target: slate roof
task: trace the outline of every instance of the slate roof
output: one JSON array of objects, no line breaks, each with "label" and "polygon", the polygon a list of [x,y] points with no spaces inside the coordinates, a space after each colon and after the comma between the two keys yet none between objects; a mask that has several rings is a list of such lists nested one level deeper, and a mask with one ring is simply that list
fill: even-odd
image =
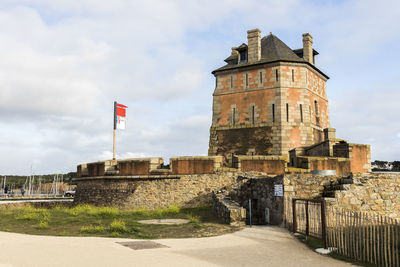
[{"label": "slate roof", "polygon": [[302,58],[298,57],[288,46],[277,37],[273,34],[269,34],[269,35],[262,38],[261,41],[261,60],[266,62],[270,62],[280,60],[286,60],[300,62],[304,62],[306,61]]},{"label": "slate roof", "polygon": [[[287,62],[294,62],[305,63],[313,67],[319,72],[328,78],[329,78],[312,64],[309,63],[302,58],[297,55],[301,51],[302,55],[302,49],[293,50],[277,37],[271,33],[261,39],[261,61],[254,63],[237,63],[237,55],[230,55],[225,61],[229,63],[222,67],[217,69],[212,72],[213,73],[220,71],[225,70],[248,66],[256,64],[262,64],[272,62],[282,61]],[[245,44],[241,44],[240,48],[243,48]],[[314,50],[314,55],[318,54],[318,52]]]}]

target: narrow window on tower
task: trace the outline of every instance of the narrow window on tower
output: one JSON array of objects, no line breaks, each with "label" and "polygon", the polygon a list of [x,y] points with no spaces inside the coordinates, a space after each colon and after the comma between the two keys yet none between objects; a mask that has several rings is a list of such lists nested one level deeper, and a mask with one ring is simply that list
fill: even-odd
[{"label": "narrow window on tower", "polygon": [[260,84],[262,84],[262,72],[258,73],[260,74]]},{"label": "narrow window on tower", "polygon": [[251,114],[252,124],[255,124],[255,107],[253,104],[252,109],[251,113],[252,112]]},{"label": "narrow window on tower", "polygon": [[292,69],[292,82],[294,82],[294,69]]},{"label": "narrow window on tower", "polygon": [[287,122],[289,122],[289,105],[290,104],[286,103],[286,112]]},{"label": "narrow window on tower", "polygon": [[275,122],[275,104],[272,104],[272,121]]},{"label": "narrow window on tower", "polygon": [[232,111],[232,125],[235,125],[236,121],[236,108],[233,108]]},{"label": "narrow window on tower", "polygon": [[246,86],[247,88],[249,84],[248,75],[247,73],[245,77],[246,79]]},{"label": "narrow window on tower", "polygon": [[300,104],[300,117],[302,123],[303,121],[303,111],[302,104]]},{"label": "narrow window on tower", "polygon": [[276,74],[276,81],[278,81],[279,77],[278,69],[277,68],[275,72]]},{"label": "narrow window on tower", "polygon": [[317,100],[314,100],[315,108],[315,113],[316,117],[319,117],[319,111],[318,104]]},{"label": "narrow window on tower", "polygon": [[233,78],[231,74],[230,79],[230,87],[232,90],[233,86]]}]

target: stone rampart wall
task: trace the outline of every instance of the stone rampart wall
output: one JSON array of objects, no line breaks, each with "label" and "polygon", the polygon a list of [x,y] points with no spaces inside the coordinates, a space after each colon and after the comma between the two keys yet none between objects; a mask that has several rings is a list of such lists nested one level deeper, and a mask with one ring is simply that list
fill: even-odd
[{"label": "stone rampart wall", "polygon": [[330,205],[347,210],[372,212],[380,215],[384,215],[396,218],[400,218],[400,174],[382,173],[367,173],[353,176],[353,184],[349,184],[344,186],[343,190],[335,190],[335,198],[329,201]]},{"label": "stone rampart wall", "polygon": [[223,158],[220,156],[193,156],[189,157],[175,157],[170,159],[170,166],[164,166],[162,158],[143,158],[119,160],[110,160],[77,165],[77,177],[90,177],[113,176],[126,176],[149,175],[172,175],[181,174],[185,175],[192,174],[209,174],[214,173],[221,168]]},{"label": "stone rampart wall", "polygon": [[77,180],[77,191],[74,199],[75,203],[87,203],[97,205],[105,205],[118,206],[129,209],[151,209],[166,208],[172,205],[177,205],[181,207],[193,207],[207,205],[212,206],[212,191],[225,187],[231,188],[236,182],[237,176],[237,172],[219,172],[214,174],[184,175],[175,176],[169,175],[156,177],[152,176],[122,177],[105,177],[83,178]]},{"label": "stone rampart wall", "polygon": [[308,174],[291,174],[284,176],[284,191],[285,197],[294,198],[317,198],[322,196],[326,186],[328,186],[331,184],[338,183],[339,180],[345,178],[344,176],[323,176]]}]

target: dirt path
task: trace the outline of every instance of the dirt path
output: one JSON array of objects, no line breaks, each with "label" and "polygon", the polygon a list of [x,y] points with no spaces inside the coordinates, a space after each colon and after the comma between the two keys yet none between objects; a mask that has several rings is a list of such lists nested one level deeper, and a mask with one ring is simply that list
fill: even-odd
[{"label": "dirt path", "polygon": [[[215,237],[192,239],[166,239],[137,243],[133,240],[105,238],[61,237],[34,236],[28,235],[0,232],[0,267],[11,266],[309,266],[352,266],[343,262],[319,255],[311,251],[293,237],[284,229],[276,227],[253,227],[231,234]],[[133,248],[143,248],[138,251],[124,246],[116,242],[131,242]],[[149,249],[154,243],[158,243],[158,248]]]}]

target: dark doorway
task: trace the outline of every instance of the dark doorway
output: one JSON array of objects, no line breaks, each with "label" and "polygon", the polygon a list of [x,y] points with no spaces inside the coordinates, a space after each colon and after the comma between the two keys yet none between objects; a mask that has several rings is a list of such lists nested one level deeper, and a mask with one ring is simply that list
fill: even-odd
[{"label": "dark doorway", "polygon": [[[258,199],[251,199],[251,212],[252,224],[255,225],[261,224],[260,209],[259,211]],[[247,209],[247,224],[250,224],[250,222],[249,218],[250,214],[249,209]]]}]

